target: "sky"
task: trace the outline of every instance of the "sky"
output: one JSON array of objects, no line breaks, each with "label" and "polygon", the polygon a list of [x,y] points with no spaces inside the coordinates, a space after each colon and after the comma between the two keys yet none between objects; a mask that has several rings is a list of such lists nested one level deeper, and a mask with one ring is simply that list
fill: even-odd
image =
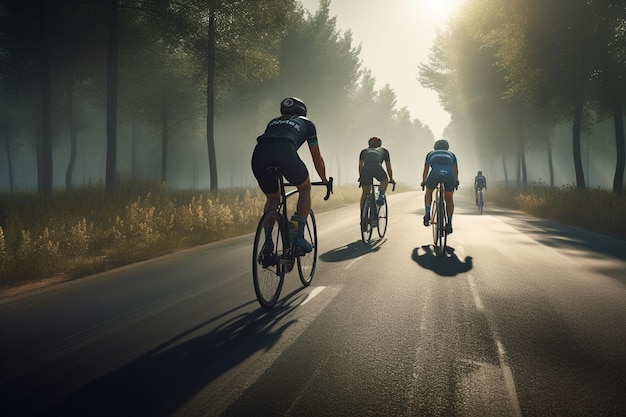
[{"label": "sky", "polygon": [[[436,92],[422,88],[418,80],[418,64],[427,63],[437,27],[443,28],[447,19],[461,0],[331,0],[330,15],[337,18],[337,29],[343,33],[349,29],[353,33],[353,46],[361,45],[361,58],[363,67],[370,69],[377,82],[377,90],[388,84],[396,93],[398,109],[406,107],[414,118],[429,126],[436,138],[441,136],[450,119],[449,114],[442,109]],[[303,6],[313,14],[319,7],[319,0],[300,0]]]}]

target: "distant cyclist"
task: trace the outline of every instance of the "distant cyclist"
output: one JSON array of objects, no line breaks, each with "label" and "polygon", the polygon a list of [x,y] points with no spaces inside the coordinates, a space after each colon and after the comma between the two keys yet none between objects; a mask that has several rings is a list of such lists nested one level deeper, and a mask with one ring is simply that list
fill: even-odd
[{"label": "distant cyclist", "polygon": [[455,187],[458,186],[458,171],[457,160],[455,154],[448,150],[449,146],[448,140],[442,139],[435,141],[434,150],[429,152],[426,157],[423,173],[422,187],[426,186],[426,190],[424,199],[425,205],[425,214],[423,220],[424,227],[430,225],[432,194],[438,183],[438,182],[444,182],[444,196],[446,203],[446,207],[448,218],[447,233],[452,233],[452,218],[454,210],[454,206],[453,195]]},{"label": "distant cyclist", "polygon": [[486,178],[483,174],[482,171],[478,171],[478,172],[474,180],[475,196],[476,205],[478,205],[478,191],[479,189],[483,189],[487,190]]},{"label": "distant cyclist", "polygon": [[[358,169],[359,173],[359,180],[361,185],[362,191],[360,202],[360,207],[362,208],[365,200],[370,191],[373,184],[373,178],[375,178],[380,182],[379,189],[379,197],[376,203],[381,206],[384,204],[385,194],[387,188],[390,181],[393,183],[393,173],[388,150],[382,147],[382,140],[377,137],[371,137],[368,141],[368,148],[363,149],[360,153]],[[382,165],[383,161],[385,162],[386,172]]]},{"label": "distant cyclist", "polygon": [[[266,200],[264,211],[275,210],[278,206],[281,196],[277,181],[273,174],[266,170],[271,166],[277,166],[281,168],[283,175],[288,182],[296,185],[299,192],[296,214],[291,220],[297,220],[299,226],[296,232],[295,245],[305,252],[309,252],[313,249],[311,245],[304,237],[304,231],[311,204],[311,184],[308,169],[297,153],[298,148],[306,142],[309,148],[315,169],[324,184],[328,182],[325,170],[325,164],[320,152],[315,124],[306,117],[307,113],[306,105],[299,98],[291,97],[283,100],[280,105],[281,116],[273,119],[269,122],[263,134],[257,138],[257,144],[253,153],[251,163],[253,172],[261,189],[266,195]],[[266,228],[266,244],[271,244],[271,228]]]}]

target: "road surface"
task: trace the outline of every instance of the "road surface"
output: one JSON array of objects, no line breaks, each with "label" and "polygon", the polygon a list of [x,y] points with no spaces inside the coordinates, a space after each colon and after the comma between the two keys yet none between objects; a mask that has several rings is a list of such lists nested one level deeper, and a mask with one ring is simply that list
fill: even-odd
[{"label": "road surface", "polygon": [[320,259],[312,285],[303,290],[295,273],[287,276],[279,303],[267,313],[256,302],[251,277],[252,235],[226,240],[19,296],[0,298],[0,416],[514,416],[626,416],[626,242],[490,207],[487,194],[485,213],[477,216],[470,194],[459,193],[448,255],[443,260],[433,255],[430,229],[421,226],[423,192],[388,193],[390,220],[387,235],[365,246],[360,240],[357,205],[318,214]]}]

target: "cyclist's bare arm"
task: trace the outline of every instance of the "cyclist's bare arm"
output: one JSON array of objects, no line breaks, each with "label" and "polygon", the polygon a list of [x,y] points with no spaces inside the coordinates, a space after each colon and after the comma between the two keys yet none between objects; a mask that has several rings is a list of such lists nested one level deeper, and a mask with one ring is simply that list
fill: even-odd
[{"label": "cyclist's bare arm", "polygon": [[422,176],[422,186],[423,186],[425,182],[427,177],[428,177],[429,169],[430,171],[430,166],[427,164],[425,164]]},{"label": "cyclist's bare arm", "polygon": [[325,163],[321,154],[318,143],[314,145],[310,145],[309,148],[312,158],[314,166],[319,176],[323,183],[327,183],[328,179],[326,176]]},{"label": "cyclist's bare arm", "polygon": [[390,160],[385,160],[386,168],[389,177],[389,181],[392,183],[396,182],[393,179],[393,172]]}]

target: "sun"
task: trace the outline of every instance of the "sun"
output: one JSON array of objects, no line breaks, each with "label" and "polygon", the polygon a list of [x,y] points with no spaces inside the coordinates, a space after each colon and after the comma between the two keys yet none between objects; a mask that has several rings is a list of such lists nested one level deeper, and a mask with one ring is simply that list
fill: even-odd
[{"label": "sun", "polygon": [[464,0],[418,0],[423,8],[428,10],[429,9],[433,12],[441,16],[448,16],[453,14],[458,9],[460,5]]}]

